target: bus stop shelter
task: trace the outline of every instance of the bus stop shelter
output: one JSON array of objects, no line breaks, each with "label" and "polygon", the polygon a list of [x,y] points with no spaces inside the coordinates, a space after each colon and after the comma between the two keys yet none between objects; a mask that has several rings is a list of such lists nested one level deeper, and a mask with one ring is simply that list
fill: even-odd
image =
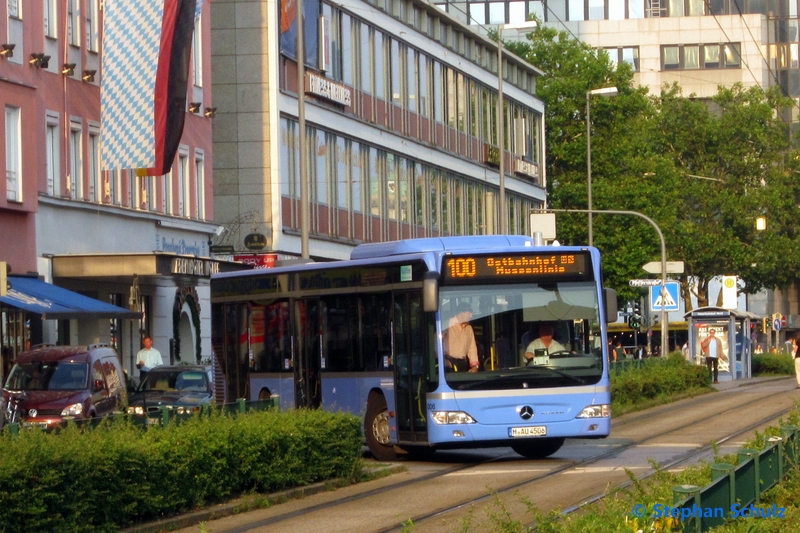
[{"label": "bus stop shelter", "polygon": [[715,329],[715,334],[722,342],[724,358],[719,361],[719,369],[721,373],[729,373],[733,380],[750,378],[752,373],[750,332],[751,322],[758,321],[758,316],[751,312],[727,309],[709,306],[696,309],[684,315],[688,322],[688,340],[690,359],[698,364],[705,364],[705,358],[701,349],[701,343],[708,336],[711,329]]}]

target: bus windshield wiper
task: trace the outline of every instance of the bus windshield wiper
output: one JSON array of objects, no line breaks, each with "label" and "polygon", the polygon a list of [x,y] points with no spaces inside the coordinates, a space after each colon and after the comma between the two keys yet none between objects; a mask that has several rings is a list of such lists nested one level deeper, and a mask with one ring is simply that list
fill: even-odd
[{"label": "bus windshield wiper", "polygon": [[586,384],[587,382],[586,380],[559,370],[546,366],[537,366],[536,369],[541,369],[546,370],[550,372],[571,380],[581,384]]}]

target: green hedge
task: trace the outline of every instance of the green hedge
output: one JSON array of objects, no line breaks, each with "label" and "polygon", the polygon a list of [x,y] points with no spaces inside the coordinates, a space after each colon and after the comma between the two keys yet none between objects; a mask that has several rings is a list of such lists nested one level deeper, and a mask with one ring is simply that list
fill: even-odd
[{"label": "green hedge", "polygon": [[706,366],[693,365],[686,361],[680,353],[674,353],[665,358],[653,358],[645,360],[643,365],[628,365],[624,370],[611,375],[612,415],[618,415],[620,411],[633,405],[642,404],[663,397],[678,396],[687,392],[708,387],[711,381],[710,374]]},{"label": "green hedge", "polygon": [[780,353],[776,354],[752,354],[752,375],[794,375],[795,371],[794,358],[789,354]]},{"label": "green hedge", "polygon": [[255,412],[235,417],[222,415],[202,416],[162,429],[141,430],[123,419],[105,423],[92,430],[69,427],[57,434],[32,430],[0,437],[0,531],[52,532],[111,531],[223,501],[249,491],[272,492],[334,478],[349,478],[357,474],[360,464],[362,438],[359,419],[352,415],[314,410],[295,410],[288,412]]}]

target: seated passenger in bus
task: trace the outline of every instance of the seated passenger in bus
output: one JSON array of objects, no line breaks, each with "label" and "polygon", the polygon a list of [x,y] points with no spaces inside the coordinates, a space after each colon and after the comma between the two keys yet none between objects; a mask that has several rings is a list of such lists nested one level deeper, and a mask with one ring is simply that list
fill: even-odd
[{"label": "seated passenger in bus", "polygon": [[553,338],[553,324],[548,322],[542,322],[539,327],[539,337],[528,344],[524,356],[527,364],[546,364],[545,358],[554,353],[566,351],[565,347]]},{"label": "seated passenger in bus", "polygon": [[443,334],[443,343],[446,371],[468,372],[477,372],[479,365],[477,346],[473,329],[469,322],[472,317],[472,310],[468,303],[462,302],[456,308],[457,313],[449,322],[449,327]]}]

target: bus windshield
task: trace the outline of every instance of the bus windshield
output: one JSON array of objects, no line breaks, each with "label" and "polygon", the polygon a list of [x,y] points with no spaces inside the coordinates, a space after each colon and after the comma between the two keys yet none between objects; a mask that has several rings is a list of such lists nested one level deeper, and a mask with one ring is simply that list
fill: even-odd
[{"label": "bus windshield", "polygon": [[600,381],[603,369],[600,317],[596,283],[591,281],[557,282],[442,288],[440,292],[441,344],[446,381],[451,388],[458,390],[491,390],[591,385]]}]

